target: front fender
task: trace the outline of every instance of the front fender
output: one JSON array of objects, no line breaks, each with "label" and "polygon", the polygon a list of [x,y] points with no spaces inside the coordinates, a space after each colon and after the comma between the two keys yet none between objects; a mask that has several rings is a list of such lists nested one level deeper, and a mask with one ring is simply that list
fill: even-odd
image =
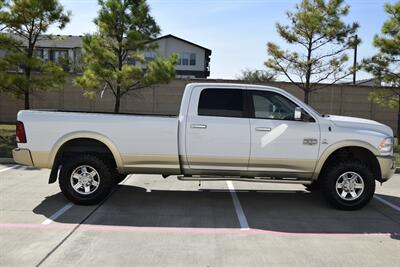
[{"label": "front fender", "polygon": [[326,148],[322,153],[317,162],[314,173],[312,178],[313,180],[317,180],[320,173],[326,161],[329,157],[331,155],[336,151],[339,149],[347,147],[359,147],[364,148],[368,150],[375,155],[379,155],[379,152],[377,148],[368,143],[364,141],[358,140],[344,140],[346,141],[341,141],[333,144]]}]

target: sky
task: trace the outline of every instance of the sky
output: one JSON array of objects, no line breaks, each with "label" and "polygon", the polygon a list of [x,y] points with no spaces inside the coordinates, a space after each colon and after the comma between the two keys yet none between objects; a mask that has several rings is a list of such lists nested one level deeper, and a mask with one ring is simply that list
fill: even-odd
[{"label": "sky", "polygon": [[[266,44],[271,41],[284,47],[288,47],[276,32],[275,22],[286,23],[285,11],[293,10],[298,0],[148,0],[151,11],[162,31],[161,35],[172,34],[213,50],[210,65],[211,73],[210,78],[233,79],[238,77],[242,70],[248,68],[252,69],[265,70],[264,63],[267,58]],[[372,56],[377,50],[372,45],[372,41],[375,34],[379,33],[382,25],[387,17],[383,8],[386,2],[393,3],[397,0],[348,0],[345,2],[351,6],[349,15],[345,18],[346,22],[357,22],[361,25],[358,34],[363,41],[359,47],[358,59]],[[93,22],[98,10],[97,0],[60,0],[66,9],[72,12],[71,22],[61,31],[55,28],[50,29],[50,33],[57,34],[80,35],[97,31]],[[357,78],[362,79],[370,77],[367,73],[359,73]]]}]

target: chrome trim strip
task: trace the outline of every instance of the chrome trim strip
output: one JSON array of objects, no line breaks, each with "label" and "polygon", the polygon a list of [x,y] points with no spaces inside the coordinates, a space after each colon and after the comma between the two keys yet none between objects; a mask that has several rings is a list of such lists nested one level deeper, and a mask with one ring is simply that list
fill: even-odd
[{"label": "chrome trim strip", "polygon": [[214,178],[210,177],[193,177],[177,176],[178,180],[185,181],[231,181],[250,182],[275,183],[296,184],[310,184],[314,181],[310,180],[306,180],[288,179],[280,179],[262,178],[258,177],[254,178],[228,177],[230,176],[224,177],[218,177],[218,176]]}]

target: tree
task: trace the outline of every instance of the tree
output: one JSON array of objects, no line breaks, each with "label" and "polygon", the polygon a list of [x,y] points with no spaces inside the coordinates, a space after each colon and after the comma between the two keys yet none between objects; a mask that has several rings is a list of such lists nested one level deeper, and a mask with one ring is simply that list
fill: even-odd
[{"label": "tree", "polygon": [[[351,71],[346,68],[345,63],[349,60],[345,50],[353,47],[357,41],[354,36],[359,26],[358,23],[346,24],[341,19],[349,13],[349,6],[344,4],[344,0],[302,0],[301,3],[296,5],[295,12],[286,12],[291,25],[284,25],[277,23],[277,31],[281,38],[293,47],[293,51],[284,50],[270,41],[267,45],[269,57],[265,63],[267,67],[284,76],[304,92],[304,99],[307,104],[309,101],[309,94],[314,91],[336,82],[351,74]],[[321,85],[324,81],[325,85]]]},{"label": "tree", "polygon": [[267,71],[261,70],[257,70],[245,69],[244,71],[243,69],[241,73],[237,79],[252,83],[263,83],[275,80],[275,73],[274,73]]},{"label": "tree", "polygon": [[44,35],[50,26],[57,25],[61,30],[69,22],[70,12],[66,12],[58,0],[15,0],[5,3],[5,7],[0,13],[1,24],[4,25],[3,38],[5,30],[8,34],[8,37],[12,39],[13,44],[6,47],[7,54],[2,61],[3,67],[10,68],[22,68],[23,76],[18,71],[1,73],[0,77],[3,89],[19,98],[24,96],[25,104],[25,109],[30,109],[30,94],[36,90],[45,90],[59,87],[64,83],[65,74],[61,67],[51,62],[46,62],[34,54],[37,42],[45,38],[52,38]]},{"label": "tree", "polygon": [[[10,37],[10,35],[5,31],[6,27],[4,24],[5,9],[6,5],[6,0],[0,0],[0,50],[5,53],[15,52],[16,48],[19,44],[17,41]],[[7,72],[10,68],[10,67],[7,55],[0,57],[0,92],[6,92],[10,85],[8,83],[9,79],[8,78]]]},{"label": "tree", "polygon": [[83,54],[84,68],[83,75],[75,80],[85,91],[85,96],[94,97],[98,91],[107,89],[111,91],[115,98],[114,112],[118,113],[120,109],[120,102],[122,97],[130,92],[156,84],[167,83],[175,76],[175,66],[177,59],[176,54],[166,59],[158,57],[153,60],[145,60],[143,55],[144,51],[148,51],[155,48],[151,41],[159,34],[160,29],[153,17],[150,14],[149,7],[145,0],[99,0],[100,10],[98,16],[94,21],[98,28],[98,32],[93,35],[86,35],[83,39]]},{"label": "tree", "polygon": [[381,35],[376,35],[374,39],[374,46],[379,49],[379,53],[372,57],[363,61],[363,66],[365,70],[374,75],[376,79],[384,84],[387,88],[371,92],[369,98],[374,102],[390,108],[398,108],[398,118],[397,137],[400,137],[400,1],[399,1],[393,5],[389,4],[385,4],[385,10],[389,17],[387,21],[384,23],[381,31]]}]

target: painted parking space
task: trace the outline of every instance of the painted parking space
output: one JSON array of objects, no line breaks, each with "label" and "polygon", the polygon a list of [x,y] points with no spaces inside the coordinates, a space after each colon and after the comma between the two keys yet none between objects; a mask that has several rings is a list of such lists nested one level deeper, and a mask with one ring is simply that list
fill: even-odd
[{"label": "painted parking space", "polygon": [[[347,264],[333,256],[337,252],[347,256],[348,264],[366,265],[374,263],[393,265],[398,257],[400,224],[398,211],[376,199],[365,209],[353,212],[338,211],[327,206],[319,196],[306,192],[300,185],[279,185],[230,182],[182,182],[173,177],[164,179],[157,175],[132,175],[116,188],[107,200],[99,205],[84,207],[71,204],[60,193],[57,184],[47,185],[48,170],[22,169],[10,169],[0,174],[1,209],[0,226],[0,245],[3,249],[0,258],[0,265],[39,265],[43,266],[66,265],[125,265],[134,263],[138,265],[250,265],[278,264],[283,265],[304,264],[317,266],[323,264]],[[395,205],[400,187],[395,179],[390,185],[377,188],[377,196]],[[355,250],[350,254],[344,250],[343,244]],[[32,247],[40,248],[32,254]],[[95,255],[94,250],[103,252]]]}]

